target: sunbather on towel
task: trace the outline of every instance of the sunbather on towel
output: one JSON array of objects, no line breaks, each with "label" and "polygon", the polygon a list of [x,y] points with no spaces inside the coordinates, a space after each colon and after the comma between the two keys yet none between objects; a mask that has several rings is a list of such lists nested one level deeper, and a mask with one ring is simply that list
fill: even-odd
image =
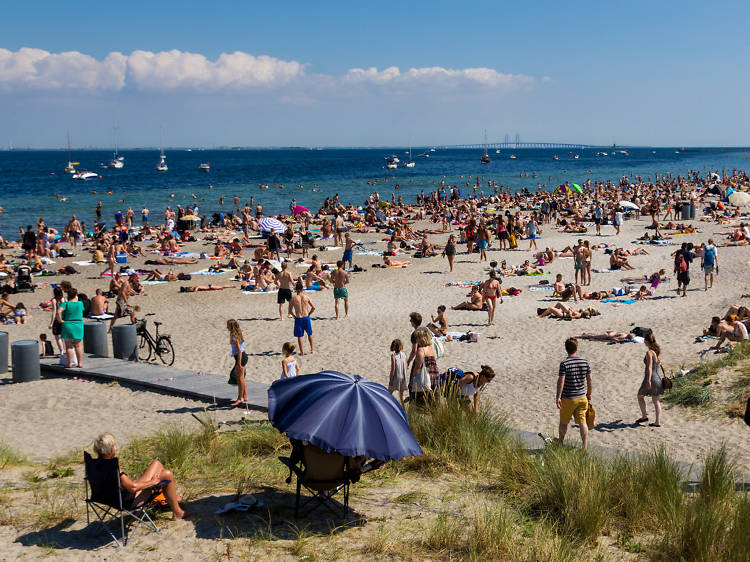
[{"label": "sunbather on towel", "polygon": [[619,342],[631,340],[635,337],[633,333],[627,332],[629,333],[622,332],[608,331],[602,334],[584,333],[575,337],[578,339],[594,341],[610,341]]},{"label": "sunbather on towel", "polygon": [[403,261],[391,260],[389,256],[383,256],[383,267],[389,268],[400,267],[406,267],[412,264],[408,261]]},{"label": "sunbather on towel", "polygon": [[[150,489],[164,481],[169,481],[163,489],[164,496],[173,514],[171,519],[176,520],[186,518],[189,514],[178,505],[182,497],[177,495],[175,480],[172,472],[166,469],[159,460],[153,460],[139,478],[135,480],[131,479],[126,473],[120,471],[120,485],[125,492],[134,495],[136,504],[143,498],[149,498],[152,492]],[[117,448],[114,436],[109,433],[103,433],[98,436],[94,442],[93,448],[99,459],[111,459],[117,456]]]},{"label": "sunbather on towel", "polygon": [[165,257],[156,257],[155,259],[151,259],[146,261],[146,265],[166,265],[189,264],[195,264],[199,261],[195,258]]},{"label": "sunbather on towel", "polygon": [[198,286],[184,287],[180,287],[180,292],[193,292],[214,291],[218,291],[235,287],[232,285],[196,285]]}]

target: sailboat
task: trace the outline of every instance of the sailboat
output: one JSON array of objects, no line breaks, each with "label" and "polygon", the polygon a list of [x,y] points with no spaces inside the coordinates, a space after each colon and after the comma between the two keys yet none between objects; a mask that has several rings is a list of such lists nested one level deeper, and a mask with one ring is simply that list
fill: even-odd
[{"label": "sailboat", "polygon": [[412,159],[411,147],[409,147],[409,152],[408,150],[409,156],[409,161],[405,163],[404,162],[404,167],[409,168],[413,168],[415,167],[415,163]]},{"label": "sailboat", "polygon": [[68,161],[67,165],[64,169],[65,172],[71,174],[76,174],[76,168],[74,167],[80,164],[77,162],[72,162],[71,159],[70,136],[68,130],[67,135],[67,145]]},{"label": "sailboat", "polygon": [[106,164],[101,164],[100,167],[103,168],[116,169],[120,169],[124,168],[124,157],[118,154],[117,127],[113,127],[114,131],[114,150],[112,159]]},{"label": "sailboat", "polygon": [[488,154],[487,147],[487,139],[486,130],[485,128],[484,137],[484,152],[481,158],[481,163],[484,164],[488,164],[492,161],[491,160]]},{"label": "sailboat", "polygon": [[160,132],[160,160],[155,169],[159,172],[164,172],[168,171],[168,167],[166,163],[166,157],[164,153],[163,144],[163,129]]}]

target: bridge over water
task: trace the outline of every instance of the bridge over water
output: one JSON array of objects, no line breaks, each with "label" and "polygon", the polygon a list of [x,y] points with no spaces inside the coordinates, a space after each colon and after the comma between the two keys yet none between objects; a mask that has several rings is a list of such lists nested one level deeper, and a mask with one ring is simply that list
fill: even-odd
[{"label": "bridge over water", "polygon": [[582,149],[605,148],[601,146],[575,143],[543,142],[514,142],[507,141],[503,142],[482,143],[472,144],[446,145],[436,147],[443,149],[482,149],[486,147],[488,149],[512,149],[535,148],[574,149]]}]

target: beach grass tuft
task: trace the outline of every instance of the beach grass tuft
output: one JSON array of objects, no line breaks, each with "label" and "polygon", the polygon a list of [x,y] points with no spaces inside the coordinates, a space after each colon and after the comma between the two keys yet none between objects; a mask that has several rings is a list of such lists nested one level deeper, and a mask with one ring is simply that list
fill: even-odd
[{"label": "beach grass tuft", "polygon": [[26,458],[8,445],[0,442],[0,469],[12,466],[17,466],[25,464],[28,462]]}]

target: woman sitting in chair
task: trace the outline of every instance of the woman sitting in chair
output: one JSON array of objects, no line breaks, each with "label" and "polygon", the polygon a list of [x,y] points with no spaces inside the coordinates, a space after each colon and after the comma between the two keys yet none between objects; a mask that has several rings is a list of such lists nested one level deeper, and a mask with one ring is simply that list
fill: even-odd
[{"label": "woman sitting in chair", "polygon": [[[142,496],[147,496],[151,493],[150,489],[163,481],[169,482],[163,489],[164,496],[173,514],[172,519],[177,520],[185,518],[189,513],[180,508],[179,503],[181,497],[177,495],[174,479],[172,472],[166,469],[159,460],[153,460],[139,479],[133,480],[124,473],[120,471],[120,485],[124,491],[135,495],[135,504],[139,502]],[[109,433],[103,433],[97,437],[92,448],[100,459],[111,459],[117,456],[117,448],[114,436]]]}]

